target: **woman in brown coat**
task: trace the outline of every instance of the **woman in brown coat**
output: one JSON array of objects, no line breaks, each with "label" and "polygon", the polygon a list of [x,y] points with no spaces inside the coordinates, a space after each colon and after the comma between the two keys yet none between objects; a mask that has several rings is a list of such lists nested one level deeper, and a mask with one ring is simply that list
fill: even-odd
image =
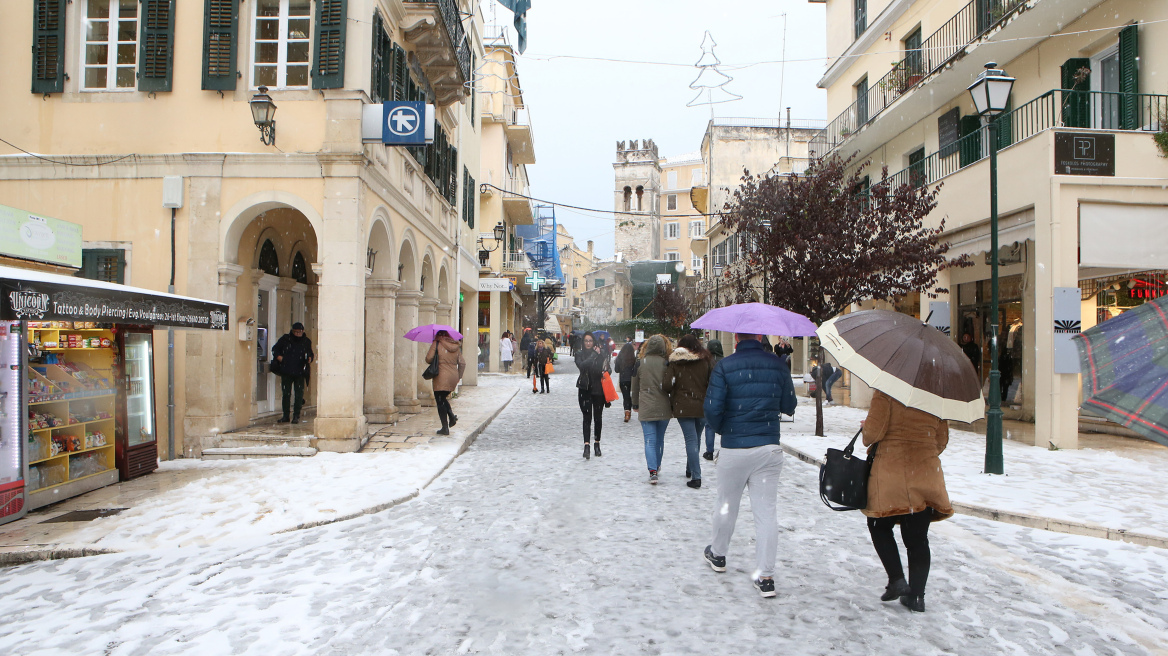
[{"label": "woman in brown coat", "polygon": [[424,361],[429,365],[437,356],[439,365],[438,375],[431,380],[438,412],[443,427],[436,434],[449,436],[449,428],[457,423],[458,417],[453,414],[448,398],[449,394],[455,390],[465,370],[465,364],[460,343],[454,340],[447,331],[442,330],[437,333]]},{"label": "woman in brown coat", "polygon": [[[931,556],[928,541],[929,523],[951,517],[953,512],[946,489],[939,455],[947,446],[949,434],[948,422],[927,413],[908,407],[880,391],[874,391],[870,412],[863,424],[863,443],[875,454],[868,483],[868,504],[864,510],[873,544],[887,573],[889,582],[881,599],[886,602],[899,597],[901,603],[913,611],[925,612],[923,597],[929,572]],[[893,531],[895,524],[901,525],[901,535],[908,556],[909,576],[906,583]]]},{"label": "woman in brown coat", "polygon": [[692,488],[701,488],[700,441],[705,426],[704,415],[704,400],[712,369],[710,352],[703,347],[697,337],[687,334],[679,340],[677,348],[670,354],[668,367],[663,382],[664,391],[669,395],[672,413],[677,419],[683,433],[687,457],[686,477],[691,479],[686,484]]}]

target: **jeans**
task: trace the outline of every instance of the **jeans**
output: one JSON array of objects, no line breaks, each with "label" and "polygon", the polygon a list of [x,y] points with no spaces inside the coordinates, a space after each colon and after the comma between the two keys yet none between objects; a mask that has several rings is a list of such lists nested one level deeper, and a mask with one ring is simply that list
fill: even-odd
[{"label": "jeans", "polygon": [[294,408],[293,412],[294,416],[299,417],[301,409],[304,404],[304,397],[305,377],[301,376],[281,376],[282,404],[283,417],[288,419],[290,407],[290,397],[294,388],[295,394]]},{"label": "jeans", "polygon": [[632,410],[631,380],[627,381],[620,381],[619,384],[623,400],[623,406],[625,411],[627,412]]},{"label": "jeans", "polygon": [[714,451],[715,439],[715,432],[709,424],[705,424],[705,440],[706,452],[712,453]]},{"label": "jeans", "polygon": [[842,371],[837,368],[829,378],[824,382],[826,401],[834,403],[831,392],[833,384],[842,376]]},{"label": "jeans", "polygon": [[605,405],[605,400],[603,396],[592,396],[589,391],[578,390],[578,401],[583,417],[583,435],[585,443],[589,442],[590,423],[594,426],[595,441],[599,442],[601,438],[602,424],[602,417]]},{"label": "jeans", "polygon": [[726,556],[735,526],[744,488],[749,488],[751,508],[754,515],[757,577],[773,577],[775,569],[778,533],[776,511],[778,482],[784,460],[783,451],[779,445],[765,445],[759,447],[735,449],[722,448],[718,462],[717,500],[713,516],[713,535],[711,550],[715,556]]},{"label": "jeans", "polygon": [[677,418],[684,437],[687,460],[687,468],[690,472],[692,479],[698,480],[702,478],[701,469],[700,446],[702,433],[705,426],[705,418]]},{"label": "jeans", "polygon": [[867,521],[873,545],[886,571],[890,583],[905,578],[892,527],[899,523],[901,527],[901,536],[907,553],[909,570],[908,582],[913,595],[923,595],[925,590],[931,563],[931,555],[928,539],[928,531],[932,515],[932,510],[927,508],[924,512],[877,518],[868,518]]},{"label": "jeans", "polygon": [[669,419],[650,421],[640,421],[644,437],[647,468],[653,472],[658,471],[663,456],[664,440],[665,433],[668,426]]}]

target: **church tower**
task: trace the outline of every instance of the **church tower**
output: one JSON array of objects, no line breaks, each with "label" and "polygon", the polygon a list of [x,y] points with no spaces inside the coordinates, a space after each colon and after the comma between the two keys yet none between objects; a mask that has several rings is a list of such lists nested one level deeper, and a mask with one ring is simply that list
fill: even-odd
[{"label": "church tower", "polygon": [[615,178],[615,251],[623,261],[629,262],[661,259],[660,215],[661,171],[657,146],[651,139],[642,141],[618,142],[614,166]]}]

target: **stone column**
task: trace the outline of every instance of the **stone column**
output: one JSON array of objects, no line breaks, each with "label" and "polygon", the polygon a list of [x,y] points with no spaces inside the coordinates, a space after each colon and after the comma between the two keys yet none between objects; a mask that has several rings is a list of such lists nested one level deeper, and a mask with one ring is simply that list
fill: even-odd
[{"label": "stone column", "polygon": [[[487,370],[491,372],[501,372],[501,363],[499,351],[499,345],[502,333],[503,313],[502,304],[504,300],[503,293],[496,291],[490,292],[489,337],[488,345],[489,357]],[[510,303],[509,293],[505,300]]]},{"label": "stone column", "polygon": [[462,330],[464,331],[463,352],[467,367],[463,377],[463,385],[473,386],[477,385],[478,363],[477,356],[478,348],[477,343],[478,335],[477,331],[478,291],[464,291],[465,298],[462,304],[463,325]]},{"label": "stone column", "polygon": [[[238,320],[241,314],[237,301],[238,280],[245,267],[221,262],[218,266],[218,283],[217,300],[229,306],[229,326],[227,331],[220,332],[204,331],[190,331],[186,345],[186,407],[183,422],[186,439],[183,446],[183,453],[188,457],[200,457],[204,447],[214,447],[220,434],[235,428],[234,418],[236,373],[235,363],[238,340]],[[245,311],[242,316],[250,316],[250,311]],[[208,386],[207,381],[216,381]]]},{"label": "stone column", "polygon": [[[417,386],[417,398],[422,406],[433,407],[435,404],[431,382],[421,377],[425,366],[424,359],[431,345],[419,342],[416,347],[418,362],[414,375]],[[418,308],[418,321],[416,325],[423,325],[437,323],[436,319],[438,300],[434,298],[420,298]]]},{"label": "stone column", "polygon": [[397,409],[394,403],[394,365],[397,337],[395,333],[395,302],[400,283],[388,280],[370,280],[366,282],[364,412],[368,423],[390,423],[397,418]]},{"label": "stone column", "polygon": [[410,329],[419,325],[418,318],[419,301],[422,294],[416,291],[398,291],[396,297],[395,329],[393,338],[395,344],[394,355],[394,403],[400,413],[411,414],[419,412],[420,404],[417,399],[417,387],[415,380],[421,373],[414,373],[419,370],[418,350],[405,343],[404,336]]}]

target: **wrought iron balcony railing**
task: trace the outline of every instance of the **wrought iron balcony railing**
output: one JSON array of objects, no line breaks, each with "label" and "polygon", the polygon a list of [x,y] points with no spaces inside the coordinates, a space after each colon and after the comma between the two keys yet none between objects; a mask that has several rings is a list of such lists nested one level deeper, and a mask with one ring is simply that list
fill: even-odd
[{"label": "wrought iron balcony railing", "polygon": [[940,69],[973,42],[1005,20],[1030,0],[972,0],[925,40],[918,49],[909,50],[906,57],[893,65],[892,70],[875,83],[862,90],[854,103],[829,123],[825,129],[810,142],[811,150],[821,157],[827,155],[880,114],[898,98],[909,91],[927,77]]}]

